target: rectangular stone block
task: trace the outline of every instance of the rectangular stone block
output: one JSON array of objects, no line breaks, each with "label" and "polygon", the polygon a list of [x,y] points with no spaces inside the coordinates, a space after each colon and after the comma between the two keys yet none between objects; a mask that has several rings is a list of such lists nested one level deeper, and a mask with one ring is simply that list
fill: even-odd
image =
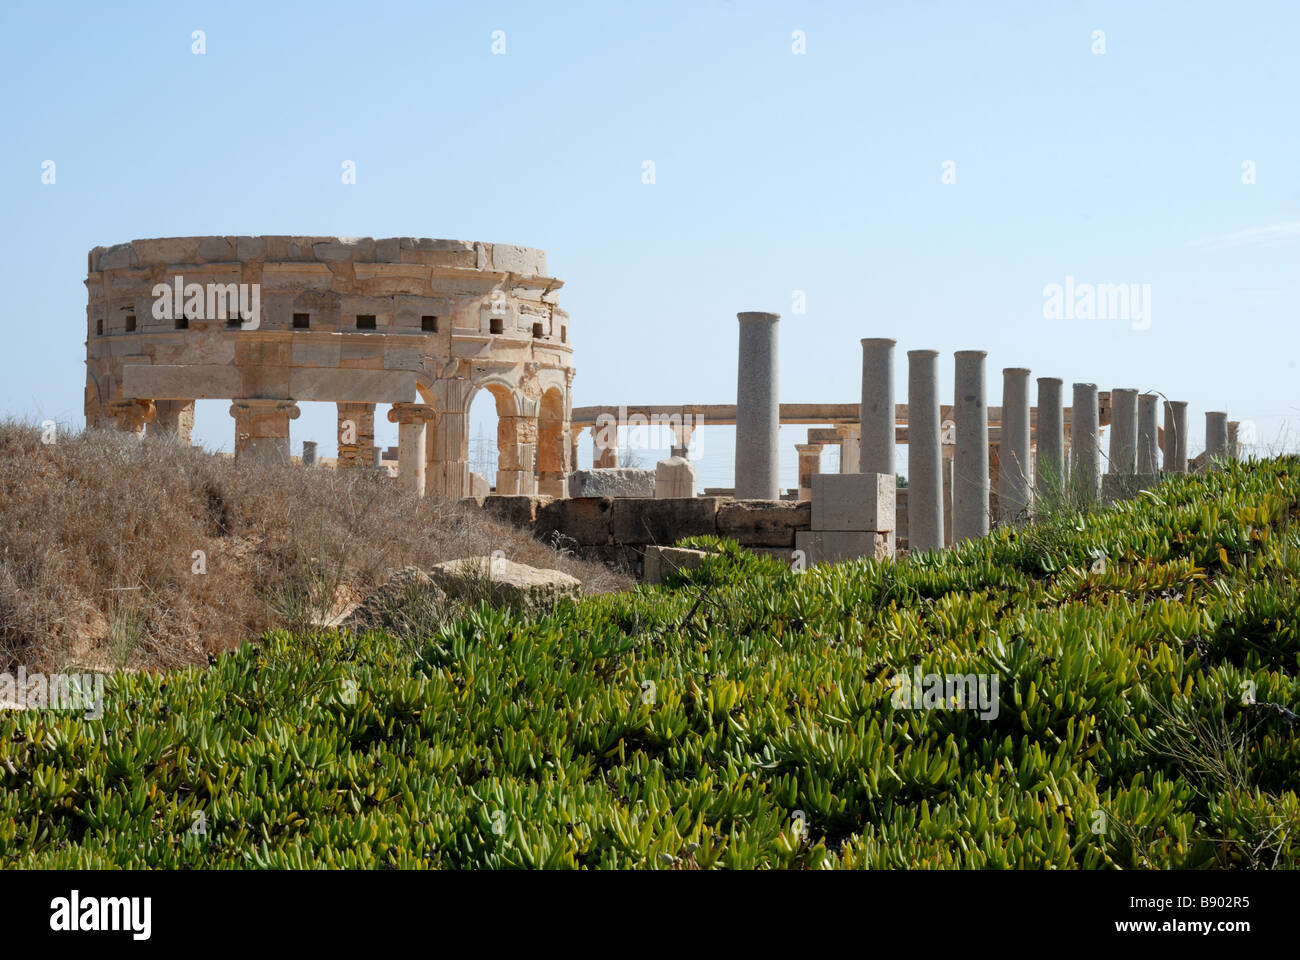
[{"label": "rectangular stone block", "polygon": [[318,367],[332,369],[337,367],[340,359],[342,345],[338,342],[323,342],[319,340],[296,340],[292,341],[291,361],[293,365],[304,367]]},{"label": "rectangular stone block", "polygon": [[698,568],[709,554],[705,551],[692,549],[651,545],[646,547],[643,560],[644,580],[647,584],[659,584],[667,577],[678,571]]},{"label": "rectangular stone block", "polygon": [[794,547],[796,531],[811,528],[812,506],[807,502],[769,501],[765,500],[733,500],[723,502],[719,508],[716,520],[718,536],[734,540],[744,546]]},{"label": "rectangular stone block", "polygon": [[263,265],[262,281],[264,292],[313,290],[325,291],[331,288],[333,274],[325,264],[311,263],[295,263],[285,264],[267,263]]},{"label": "rectangular stone block", "polygon": [[243,377],[239,368],[227,365],[154,365],[136,364],[123,365],[122,380],[123,397],[179,399],[228,399],[240,396],[243,386]]},{"label": "rectangular stone block", "polygon": [[523,496],[489,495],[482,500],[484,512],[497,519],[517,527],[532,528],[538,518],[538,512],[541,507],[551,502],[551,498],[542,496]]},{"label": "rectangular stone block", "polygon": [[536,537],[555,546],[564,547],[567,541],[583,546],[606,545],[611,542],[612,518],[613,507],[616,501],[610,498],[575,498],[564,500],[557,500],[539,507],[534,528]]},{"label": "rectangular stone block", "polygon": [[684,537],[716,534],[716,516],[721,501],[717,498],[652,499],[632,498],[614,499],[611,533],[615,541],[626,544],[648,544],[671,545]]},{"label": "rectangular stone block", "polygon": [[798,531],[796,535],[795,549],[802,552],[807,565],[841,562],[863,558],[872,559],[882,559],[890,556],[888,538],[885,533],[860,531]]},{"label": "rectangular stone block", "polygon": [[410,372],[355,369],[320,369],[300,368],[290,370],[289,395],[292,399],[304,401],[366,402],[375,403],[412,402],[416,396],[415,374]]},{"label": "rectangular stone block", "polygon": [[815,474],[812,478],[812,506],[811,529],[817,531],[857,532],[892,531],[895,527],[896,479],[892,474]]},{"label": "rectangular stone block", "polygon": [[586,470],[576,470],[568,476],[570,493],[573,497],[631,497],[650,498],[654,497],[655,483],[654,470],[620,467],[616,468],[598,468]]}]

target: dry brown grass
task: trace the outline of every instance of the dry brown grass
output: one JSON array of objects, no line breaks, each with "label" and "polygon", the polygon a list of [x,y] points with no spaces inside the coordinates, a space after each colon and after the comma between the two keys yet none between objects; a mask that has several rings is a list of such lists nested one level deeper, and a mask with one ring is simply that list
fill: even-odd
[{"label": "dry brown grass", "polygon": [[[626,589],[632,580],[605,567],[563,555],[518,530],[457,504],[442,504],[404,494],[392,482],[369,471],[339,471],[238,462],[174,443],[103,431],[63,434],[47,446],[35,427],[0,422],[0,671],[22,662],[30,670],[59,671],[73,666],[163,668],[205,662],[207,656],[277,627],[298,628],[336,612],[341,598],[361,598],[399,569],[500,550],[517,562],[565,571],[581,579],[589,593]],[[195,550],[206,555],[206,574],[193,573]]]}]

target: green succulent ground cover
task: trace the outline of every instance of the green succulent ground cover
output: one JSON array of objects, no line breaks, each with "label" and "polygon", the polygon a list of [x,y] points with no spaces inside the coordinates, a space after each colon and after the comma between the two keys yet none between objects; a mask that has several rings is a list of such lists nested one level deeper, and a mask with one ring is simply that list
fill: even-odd
[{"label": "green succulent ground cover", "polygon": [[[956,550],[895,563],[862,562],[798,573],[723,543],[718,557],[662,587],[586,599],[530,620],[482,607],[432,636],[271,635],[198,671],[114,677],[102,721],[52,711],[0,714],[0,867],[170,867],[1295,867],[1300,856],[1300,725],[1296,722],[1300,604],[1300,460],[1286,458],[1168,482],[1137,500],[1088,515],[1055,516],[1035,529],[1003,530]],[[967,709],[908,710],[895,704],[893,676],[919,665],[924,672],[998,677],[999,714],[988,720]]]}]

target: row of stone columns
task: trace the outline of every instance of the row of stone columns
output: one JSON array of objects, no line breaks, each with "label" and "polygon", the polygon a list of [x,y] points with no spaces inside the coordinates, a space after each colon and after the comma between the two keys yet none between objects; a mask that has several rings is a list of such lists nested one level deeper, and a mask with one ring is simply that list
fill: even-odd
[{"label": "row of stone columns", "polygon": [[[461,457],[468,414],[438,414],[432,404],[394,402],[387,417],[398,426],[399,481],[402,487],[422,495],[427,491],[444,499],[459,499],[467,488],[468,468]],[[229,411],[235,422],[235,456],[275,462],[290,461],[289,424],[301,414],[297,402],[285,399],[240,398],[232,401]],[[107,409],[118,431],[173,435],[184,443],[191,443],[195,401],[175,399],[131,399],[111,402]],[[525,410],[526,415],[501,418],[500,431],[512,441],[503,445],[497,492],[531,494],[536,489],[535,461],[538,438],[536,412]],[[343,469],[371,467],[377,463],[379,453],[374,441],[375,402],[337,402],[337,465]],[[304,464],[315,464],[316,443],[304,443]],[[689,444],[689,426],[685,438],[678,443]],[[449,404],[458,398],[448,396]]]},{"label": "row of stone columns", "polygon": [[[1062,379],[1038,377],[1037,432],[1031,441],[1030,370],[1006,367],[1003,372],[1002,418],[996,467],[998,518],[1001,522],[1023,522],[1031,517],[1036,496],[1047,501],[1068,492],[1087,502],[1097,498],[1100,488],[1099,438],[1100,420],[1099,393],[1096,383],[1073,384],[1068,468]],[[936,549],[944,545],[944,463],[938,399],[939,374],[937,350],[908,351],[909,541],[914,550]],[[982,536],[990,527],[990,451],[985,372],[986,351],[956,351],[951,526],[953,541]],[[861,468],[864,472],[894,473],[895,423],[893,389],[893,339],[862,339]],[[1158,473],[1156,396],[1121,387],[1112,391],[1109,472],[1125,475]],[[1166,472],[1187,472],[1185,401],[1165,402],[1164,460]],[[1230,425],[1224,412],[1207,413],[1207,453],[1210,458],[1231,456]]]}]

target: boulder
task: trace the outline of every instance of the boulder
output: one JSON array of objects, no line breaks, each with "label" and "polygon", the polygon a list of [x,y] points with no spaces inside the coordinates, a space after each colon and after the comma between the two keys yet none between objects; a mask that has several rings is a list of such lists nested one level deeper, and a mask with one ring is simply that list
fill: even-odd
[{"label": "boulder", "polygon": [[359,631],[374,629],[407,630],[413,627],[427,628],[429,632],[436,628],[449,607],[448,595],[428,573],[416,566],[408,566],[397,572],[352,610],[342,621],[343,628]]},{"label": "boulder", "polygon": [[497,556],[479,556],[449,561],[435,565],[429,572],[430,576],[450,597],[473,603],[483,599],[493,604],[506,606],[520,612],[532,612],[544,610],[563,598],[578,598],[581,593],[582,581],[560,571],[535,568]]}]

